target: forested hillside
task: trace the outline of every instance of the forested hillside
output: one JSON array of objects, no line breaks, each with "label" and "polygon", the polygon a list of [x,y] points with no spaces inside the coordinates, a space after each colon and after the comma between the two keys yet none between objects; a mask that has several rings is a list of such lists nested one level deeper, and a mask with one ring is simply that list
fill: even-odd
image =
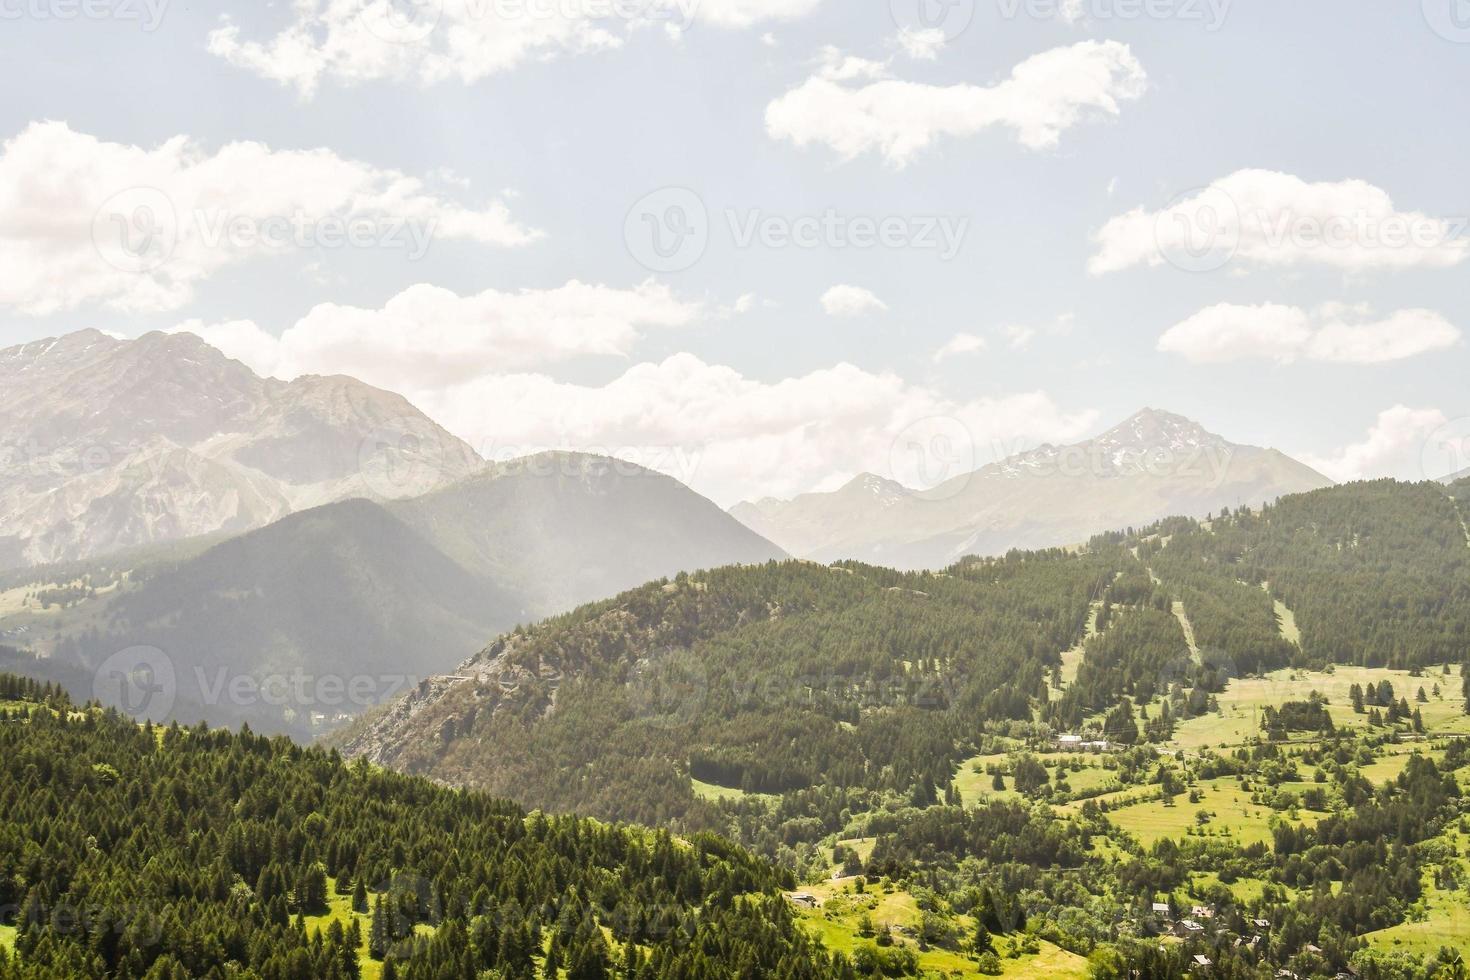
[{"label": "forested hillside", "polygon": [[861,565],[826,566],[795,562],[723,569],[651,585],[504,637],[448,678],[351,732],[342,742],[349,752],[443,780],[510,793],[539,805],[651,822],[679,819],[703,827],[716,817],[690,793],[690,777],[764,794],[837,788],[895,792],[933,803],[984,719],[1025,721],[1059,651],[1082,629],[1091,602],[1112,576],[1106,563],[1054,553],[972,563],[944,575],[906,574]]},{"label": "forested hillside", "polygon": [[[1016,957],[1039,975],[1075,975],[1084,956],[1095,976],[1187,977],[1202,955],[1228,976],[1329,975],[1350,965],[1375,977],[1432,978],[1464,937],[1454,907],[1464,900],[1465,783],[1470,547],[1456,507],[1442,487],[1385,483],[1339,487],[1201,521],[1177,519],[1096,538],[1088,547],[967,560],[941,573],[904,573],[858,564],[771,563],[664,580],[499,638],[481,654],[354,729],[339,743],[348,753],[455,784],[488,788],[531,805],[731,835],[795,873],[821,905],[801,914],[811,930],[889,976],[954,969],[969,977]],[[883,959],[884,941],[916,958],[908,963]]]},{"label": "forested hillside", "polygon": [[[1145,557],[1156,552],[1161,575],[1172,570],[1183,586],[1209,577],[1215,590],[1232,580],[1266,588],[1295,612],[1303,653],[1310,662],[1405,667],[1463,660],[1470,651],[1470,545],[1456,501],[1440,485],[1378,481],[1289,498],[1259,512],[1243,511],[1208,522],[1170,521],[1159,528],[1161,534],[1141,546]],[[1268,645],[1260,642],[1236,645],[1241,651],[1263,652]]]},{"label": "forested hillside", "polygon": [[[497,632],[684,569],[769,560],[782,554],[711,503],[671,478],[606,458],[550,453],[493,467],[425,496],[385,502],[354,498],[290,515],[263,528],[203,546],[187,541],[136,549],[131,554],[0,577],[0,630],[30,652],[0,667],[37,673],[66,684],[78,697],[109,696],[91,683],[96,672],[118,651],[146,646],[153,661],[168,665],[178,689],[167,705],[154,702],[153,720],[251,726],[307,740],[463,660]],[[253,693],[297,683],[314,691],[309,703]],[[232,684],[242,684],[249,697],[225,696]]]},{"label": "forested hillside", "polygon": [[[11,679],[0,684],[0,909],[1,976],[521,977],[932,976],[1191,976],[1203,956],[1221,976],[1328,976],[1348,968],[1384,980],[1442,979],[1470,938],[1462,913],[1470,892],[1470,765],[1466,625],[1470,547],[1452,489],[1384,483],[1341,487],[1199,522],[1179,519],[1097,538],[1088,547],[967,560],[942,573],[902,573],[866,565],[779,562],[680,575],[503,635],[453,675],[432,678],[339,741],[357,762],[244,733],[145,727],[70,703],[60,689]],[[647,831],[522,812],[517,806],[647,824]],[[452,790],[367,766],[368,760],[490,794]]]},{"label": "forested hillside", "polygon": [[534,815],[484,795],[449,790],[279,740],[216,730],[143,727],[97,708],[78,708],[56,689],[0,675],[0,978],[150,977],[155,978],[237,977],[306,980],[372,978],[639,978],[772,977],[821,979],[854,976],[846,962],[830,958],[799,929],[777,891],[785,876],[720,839],[606,825],[570,817]]},{"label": "forested hillside", "polygon": [[[1178,519],[1145,530],[1100,537],[1082,554],[1053,551],[968,560],[943,573],[901,573],[866,565],[794,563],[717,570],[645,587],[502,637],[481,654],[355,729],[341,743],[349,753],[458,784],[481,786],[539,805],[644,821],[687,820],[700,827],[717,818],[692,791],[690,779],[757,793],[875,791],[933,801],[988,727],[1044,719],[1056,730],[1073,730],[1094,715],[1114,712],[1120,727],[1100,718],[1097,730],[1127,743],[1138,739],[1130,708],[1167,694],[1163,727],[1200,712],[1229,679],[1296,665],[1420,666],[1462,662],[1470,649],[1470,553],[1452,501],[1438,487],[1385,483],[1333,488],[1203,522]],[[1095,604],[1098,608],[1079,673],[1061,690],[1061,653],[1082,640]],[[1278,600],[1295,611],[1300,638],[1286,639],[1275,606]]]}]

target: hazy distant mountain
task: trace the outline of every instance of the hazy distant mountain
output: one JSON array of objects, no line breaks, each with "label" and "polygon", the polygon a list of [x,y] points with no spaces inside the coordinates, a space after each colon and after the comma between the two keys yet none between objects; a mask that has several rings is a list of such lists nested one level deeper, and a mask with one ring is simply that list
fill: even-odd
[{"label": "hazy distant mountain", "polygon": [[[47,658],[27,671],[71,685],[79,677],[89,686],[75,693],[91,698],[94,674],[121,650],[155,648],[145,657],[155,674],[172,676],[167,702],[158,698],[148,710],[165,718],[233,725],[245,720],[261,730],[309,734],[315,712],[323,721],[355,713],[436,671],[519,617],[519,596],[469,574],[378,503],[355,499],[305,511],[219,544],[194,557],[138,570],[122,587],[57,612],[7,617],[7,627],[30,626],[23,638]],[[301,699],[290,686],[299,677],[310,695]],[[348,695],[345,680],[356,678],[361,695]],[[339,686],[317,690],[322,678]]]},{"label": "hazy distant mountain", "polygon": [[1457,473],[1442,477],[1439,482],[1448,485],[1456,483],[1462,480],[1470,479],[1470,467]]},{"label": "hazy distant mountain", "polygon": [[1101,531],[1147,523],[1172,514],[1201,517],[1224,508],[1260,504],[1287,494],[1330,486],[1328,478],[1274,450],[1233,444],[1182,417],[1148,408],[1095,439],[1065,448],[1047,445],[954,478],[926,492],[917,492],[872,475],[862,475],[838,491],[804,495],[790,501],[765,500],[737,505],[730,513],[743,523],[793,554],[822,561],[853,558],[909,569],[942,567],[967,554],[1000,554],[1010,549],[1074,545]]},{"label": "hazy distant mountain", "polygon": [[[46,660],[8,665],[61,682],[90,698],[93,673],[122,649],[153,647],[166,658],[175,683],[172,717],[306,735],[448,669],[479,648],[495,633],[681,571],[786,557],[718,507],[672,479],[601,457],[548,454],[492,468],[420,498],[381,503],[355,499],[317,507],[180,558],[156,560],[121,578],[116,561],[101,563],[89,582],[102,590],[75,601],[58,589],[62,609],[24,611],[0,619],[0,624]],[[267,677],[278,686],[300,677],[309,697],[257,689]],[[86,569],[72,565],[56,578],[78,580]],[[230,683],[244,684],[243,698],[227,693]],[[362,696],[346,695],[355,682]]]},{"label": "hazy distant mountain", "polygon": [[93,329],[0,350],[0,568],[91,558],[142,544],[259,527],[294,511],[353,496],[395,497],[454,482],[483,465],[473,451],[422,415],[403,398],[345,377],[304,377],[288,383],[260,377],[191,334],[151,333],[135,340],[117,340]]},{"label": "hazy distant mountain", "polygon": [[779,548],[673,478],[605,457],[560,452],[543,454],[502,464],[425,496],[388,505],[395,514],[475,575],[520,586],[530,610],[541,615],[611,595],[647,580],[726,564],[750,564],[788,557]]}]

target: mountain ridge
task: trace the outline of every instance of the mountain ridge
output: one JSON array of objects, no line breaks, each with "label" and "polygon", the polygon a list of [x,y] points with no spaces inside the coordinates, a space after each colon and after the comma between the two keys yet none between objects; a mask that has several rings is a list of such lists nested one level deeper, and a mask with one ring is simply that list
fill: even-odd
[{"label": "mountain ridge", "polygon": [[[0,625],[28,638],[33,650],[10,666],[66,684],[81,698],[94,695],[84,684],[119,650],[145,648],[164,659],[177,682],[175,709],[159,718],[239,724],[305,738],[459,662],[499,632],[680,572],[784,558],[783,552],[674,479],[618,461],[584,454],[552,453],[491,467],[421,497],[392,501],[351,498],[307,509],[200,549],[178,543],[179,558],[163,557],[131,570],[100,560],[93,575],[73,563],[53,588],[65,594],[71,581],[87,583],[57,611],[28,607],[0,618]],[[360,680],[369,685],[364,698],[288,715],[257,697],[241,705],[210,695],[220,675],[253,688],[265,679],[298,676]],[[7,582],[22,583],[30,576],[12,572]]]},{"label": "mountain ridge", "polygon": [[390,498],[401,491],[392,478],[405,467],[429,489],[467,475],[484,464],[471,448],[431,421],[401,396],[343,376],[307,376],[289,381],[261,377],[192,334],[151,332],[133,340],[119,340],[93,329],[0,349],[0,443],[13,463],[0,477],[0,567],[36,565],[97,557],[136,545],[260,527],[295,511],[354,496]]},{"label": "mountain ridge", "polygon": [[[941,568],[967,554],[1001,554],[1013,548],[1069,547],[1110,528],[1139,525],[1172,515],[1202,517],[1226,507],[1256,505],[1293,493],[1330,486],[1332,481],[1276,450],[1234,444],[1184,416],[1148,407],[1092,439],[1065,447],[1049,444],[1009,456],[925,490],[907,488],[872,474],[861,474],[836,492],[804,494],[786,502],[768,499],[734,505],[730,514],[790,553],[820,561],[847,559],[876,562],[907,569]],[[851,488],[878,485],[888,488],[879,506]]]}]

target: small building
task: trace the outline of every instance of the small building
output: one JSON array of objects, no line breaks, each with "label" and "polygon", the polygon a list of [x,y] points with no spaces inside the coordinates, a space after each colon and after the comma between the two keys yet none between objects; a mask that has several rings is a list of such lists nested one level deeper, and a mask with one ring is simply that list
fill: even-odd
[{"label": "small building", "polygon": [[808,893],[797,892],[788,894],[786,897],[792,904],[800,908],[813,909],[818,907],[817,899],[812,895]]},{"label": "small building", "polygon": [[1197,954],[1192,958],[1195,965],[1202,968],[1208,968],[1213,965],[1212,961],[1206,956],[1202,954]]},{"label": "small building", "polygon": [[1267,919],[1259,918],[1252,920],[1252,924],[1258,929],[1265,931],[1271,929],[1271,922]]},{"label": "small building", "polygon": [[1168,903],[1158,902],[1154,902],[1151,909],[1153,914],[1166,918],[1172,917],[1172,912]]},{"label": "small building", "polygon": [[1204,932],[1204,926],[1197,921],[1190,919],[1184,919],[1179,924],[1180,936],[1189,936],[1198,935]]},{"label": "small building", "polygon": [[1197,906],[1192,906],[1191,913],[1191,917],[1198,919],[1211,919],[1215,917],[1215,912],[1213,908],[1209,906]]},{"label": "small building", "polygon": [[1089,739],[1080,734],[1069,733],[1059,735],[1055,738],[1058,751],[1099,753],[1113,750],[1114,745],[1108,741],[1097,739]]}]

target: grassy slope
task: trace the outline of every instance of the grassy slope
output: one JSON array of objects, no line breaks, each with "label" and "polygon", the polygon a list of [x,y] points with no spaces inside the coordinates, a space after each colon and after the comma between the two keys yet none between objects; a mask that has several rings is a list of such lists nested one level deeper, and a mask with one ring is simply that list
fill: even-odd
[{"label": "grassy slope", "polygon": [[[1136,836],[1146,848],[1167,837],[1179,839],[1192,830],[1200,831],[1195,817],[1200,810],[1207,811],[1213,815],[1201,831],[1208,836],[1233,841],[1244,847],[1256,842],[1271,843],[1271,818],[1289,819],[1289,815],[1252,802],[1250,792],[1242,789],[1233,776],[1200,782],[1196,788],[1203,792],[1203,800],[1190,804],[1187,794],[1181,794],[1172,806],[1167,806],[1159,799],[1110,812],[1109,819],[1120,828]],[[1301,808],[1298,812],[1298,823],[1313,824],[1323,816]],[[1280,788],[1300,793],[1313,783],[1283,783]]]},{"label": "grassy slope", "polygon": [[[800,911],[799,918],[811,932],[821,938],[828,948],[850,954],[861,945],[872,941],[859,936],[859,922],[865,912],[878,930],[892,926],[895,930],[917,927],[921,915],[913,897],[906,893],[875,886],[862,895],[855,894],[851,883],[825,882],[801,889],[823,903],[821,908]],[[997,939],[997,951],[1002,954],[1003,976],[1022,978],[1083,978],[1087,976],[1086,959],[1043,941],[1039,954],[1011,959],[1004,956],[1008,940]],[[965,978],[982,978],[974,960],[962,952],[938,949],[919,952],[913,940],[896,934],[895,941],[916,949],[920,971],[933,971],[946,976]],[[959,915],[955,921],[963,931],[973,928],[972,919]]]},{"label": "grassy slope", "polygon": [[724,799],[739,800],[749,796],[767,800],[773,800],[777,798],[766,794],[748,793],[737,788],[725,787],[691,778],[692,789],[696,797],[710,801],[716,801]]},{"label": "grassy slope", "polygon": [[329,913],[318,916],[309,916],[305,918],[308,934],[315,929],[320,929],[324,935],[333,921],[340,921],[344,928],[348,928],[354,918],[359,921],[362,935],[362,944],[359,949],[359,960],[362,970],[362,980],[378,980],[382,969],[381,963],[370,958],[368,951],[367,942],[371,924],[371,916],[367,914],[357,913],[351,909],[351,895],[337,895],[335,880],[328,878]]},{"label": "grassy slope", "polygon": [[[1426,914],[1422,921],[1411,921],[1367,935],[1369,942],[1381,949],[1413,952],[1419,955],[1434,953],[1444,946],[1470,951],[1470,906],[1465,903],[1462,892],[1443,892],[1435,889],[1432,870],[1426,870],[1424,878]],[[1470,837],[1451,829],[1440,838],[1454,845],[1456,853],[1464,854]],[[1457,860],[1462,872],[1465,864]]]},{"label": "grassy slope", "polygon": [[1083,637],[1075,647],[1061,653],[1061,680],[1064,689],[1074,681],[1084,657],[1086,641],[1097,634],[1097,620],[1102,604],[1100,600],[1092,603]]},{"label": "grassy slope", "polygon": [[[1332,673],[1283,670],[1258,678],[1236,678],[1218,698],[1221,711],[1185,721],[1178,726],[1171,747],[1186,751],[1241,744],[1260,734],[1260,715],[1266,706],[1277,706],[1289,700],[1303,700],[1314,690],[1329,698],[1329,710],[1336,726],[1361,728],[1366,725],[1366,716],[1353,713],[1348,691],[1354,682],[1363,686],[1389,680],[1397,696],[1408,698],[1411,708],[1420,707],[1427,730],[1437,734],[1470,734],[1470,716],[1465,715],[1458,674],[1445,675],[1438,669],[1423,672],[1422,677],[1412,677],[1408,671],[1344,666],[1337,666]],[[1413,700],[1420,685],[1429,693],[1438,682],[1442,695],[1421,705]]]}]

